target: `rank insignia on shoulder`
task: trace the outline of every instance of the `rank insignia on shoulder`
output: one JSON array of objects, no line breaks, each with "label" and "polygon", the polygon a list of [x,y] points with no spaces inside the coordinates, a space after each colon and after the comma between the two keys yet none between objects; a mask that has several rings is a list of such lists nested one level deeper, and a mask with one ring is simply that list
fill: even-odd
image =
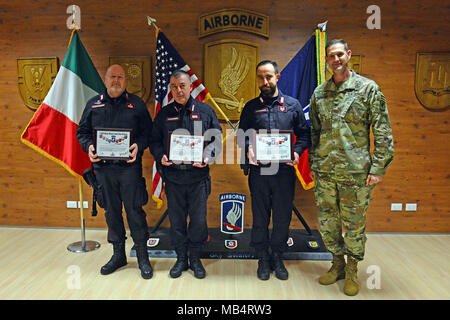
[{"label": "rank insignia on shoulder", "polygon": [[312,249],[319,249],[320,247],[319,243],[316,241],[307,241],[307,246]]},{"label": "rank insignia on shoulder", "polygon": [[147,242],[147,246],[150,247],[155,247],[159,244],[159,240],[161,239],[158,238],[149,238]]},{"label": "rank insignia on shoulder", "polygon": [[233,249],[237,248],[238,244],[237,240],[231,240],[227,239],[226,241],[225,239],[225,247],[229,249]]}]

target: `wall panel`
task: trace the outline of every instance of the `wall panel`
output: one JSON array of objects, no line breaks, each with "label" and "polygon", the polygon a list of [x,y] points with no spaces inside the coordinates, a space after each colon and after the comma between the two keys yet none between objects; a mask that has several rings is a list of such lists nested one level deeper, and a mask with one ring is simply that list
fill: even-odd
[{"label": "wall panel", "polygon": [[[394,133],[395,159],[383,183],[376,188],[368,216],[367,231],[412,232],[449,232],[449,160],[448,153],[450,112],[431,112],[424,109],[415,97],[414,86],[416,52],[450,51],[450,44],[447,32],[449,24],[449,8],[442,1],[383,1],[381,5],[381,30],[368,30],[366,26],[366,8],[373,3],[369,1],[303,1],[295,0],[246,2],[231,0],[226,2],[212,1],[191,1],[183,3],[171,0],[105,2],[80,0],[76,3],[81,7],[82,19],[81,38],[100,74],[104,74],[110,56],[129,55],[155,55],[155,29],[146,25],[146,15],[151,15],[196,74],[203,80],[204,44],[229,37],[258,43],[262,59],[275,59],[282,69],[309,38],[315,24],[328,20],[328,38],[345,38],[354,53],[362,55],[362,74],[376,81],[386,96]],[[0,225],[17,225],[63,227],[79,227],[79,211],[65,208],[67,200],[78,200],[78,182],[61,167],[20,142],[20,136],[32,115],[32,111],[25,107],[18,93],[16,59],[20,57],[58,57],[61,64],[67,47],[70,32],[66,27],[66,1],[27,1],[16,2],[0,0],[0,109]],[[263,13],[270,16],[270,39],[239,32],[229,32],[198,38],[198,19],[200,15],[224,8],[242,8]],[[208,221],[211,226],[217,226],[220,222],[219,194],[223,192],[242,192],[249,195],[247,181],[237,165],[215,165],[211,168],[213,186],[208,205],[209,212]],[[295,203],[312,228],[318,227],[313,191],[305,191],[298,182]],[[418,203],[418,212],[390,212],[390,202]],[[158,210],[151,201],[145,208],[152,226],[163,213],[166,206]],[[87,227],[105,227],[102,209],[98,217],[92,218],[88,209],[85,213]],[[144,173],[150,186],[152,160],[147,150],[144,162]],[[245,225],[251,226],[250,197],[245,207],[246,212]],[[84,199],[91,201],[90,189],[84,184]],[[148,107],[153,115],[153,94],[148,101]],[[301,227],[300,222],[293,216],[293,227]]]}]

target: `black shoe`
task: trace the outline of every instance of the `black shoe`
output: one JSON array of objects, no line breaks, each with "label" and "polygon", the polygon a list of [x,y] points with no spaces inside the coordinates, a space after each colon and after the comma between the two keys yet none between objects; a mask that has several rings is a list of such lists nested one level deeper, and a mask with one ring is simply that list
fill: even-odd
[{"label": "black shoe", "polygon": [[153,274],[153,270],[150,264],[148,256],[147,245],[145,244],[143,245],[136,245],[136,253],[138,262],[139,270],[140,268],[142,278],[147,279],[148,279],[152,278]]},{"label": "black shoe", "polygon": [[282,260],[281,258],[281,254],[279,253],[274,252],[272,255],[272,268],[274,271],[276,277],[281,280],[287,280],[288,278],[288,272],[284,265]]},{"label": "black shoe", "polygon": [[206,272],[203,266],[199,257],[200,256],[194,255],[196,256],[190,256],[189,259],[190,269],[193,270],[195,278],[201,279],[205,278],[206,274]]},{"label": "black shoe", "polygon": [[116,271],[118,269],[126,265],[127,263],[125,251],[125,242],[116,242],[118,243],[113,243],[113,255],[109,261],[105,265],[101,267],[100,273],[103,275],[107,275],[112,273]]},{"label": "black shoe", "polygon": [[267,258],[260,258],[258,261],[257,277],[261,280],[268,280],[272,271],[271,269],[270,260]]},{"label": "black shoe", "polygon": [[171,278],[177,278],[181,276],[182,272],[187,270],[189,267],[188,263],[188,259],[187,255],[183,255],[181,256],[177,256],[177,260],[173,267],[171,268],[169,273]]}]

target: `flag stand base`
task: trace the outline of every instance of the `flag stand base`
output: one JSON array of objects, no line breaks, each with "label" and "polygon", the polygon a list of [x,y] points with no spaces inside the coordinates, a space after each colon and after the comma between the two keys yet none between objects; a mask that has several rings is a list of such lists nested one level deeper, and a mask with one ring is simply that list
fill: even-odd
[{"label": "flag stand base", "polygon": [[77,253],[93,251],[99,248],[101,244],[95,241],[85,241],[83,246],[83,242],[82,241],[78,241],[68,245],[67,249],[72,252],[76,252]]},{"label": "flag stand base", "polygon": [[81,221],[81,235],[82,241],[75,242],[69,245],[68,245],[67,249],[72,252],[78,253],[94,251],[100,247],[100,243],[95,241],[86,241],[85,238],[85,221],[83,218]]}]

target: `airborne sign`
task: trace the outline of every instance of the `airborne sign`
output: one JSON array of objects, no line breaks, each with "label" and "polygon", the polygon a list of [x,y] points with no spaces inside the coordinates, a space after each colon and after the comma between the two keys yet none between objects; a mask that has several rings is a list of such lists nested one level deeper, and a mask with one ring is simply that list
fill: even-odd
[{"label": "airborne sign", "polygon": [[264,37],[269,38],[269,17],[265,15],[248,10],[238,9],[226,9],[202,15],[199,19],[199,38],[212,34],[227,31],[242,31],[257,34]]}]

